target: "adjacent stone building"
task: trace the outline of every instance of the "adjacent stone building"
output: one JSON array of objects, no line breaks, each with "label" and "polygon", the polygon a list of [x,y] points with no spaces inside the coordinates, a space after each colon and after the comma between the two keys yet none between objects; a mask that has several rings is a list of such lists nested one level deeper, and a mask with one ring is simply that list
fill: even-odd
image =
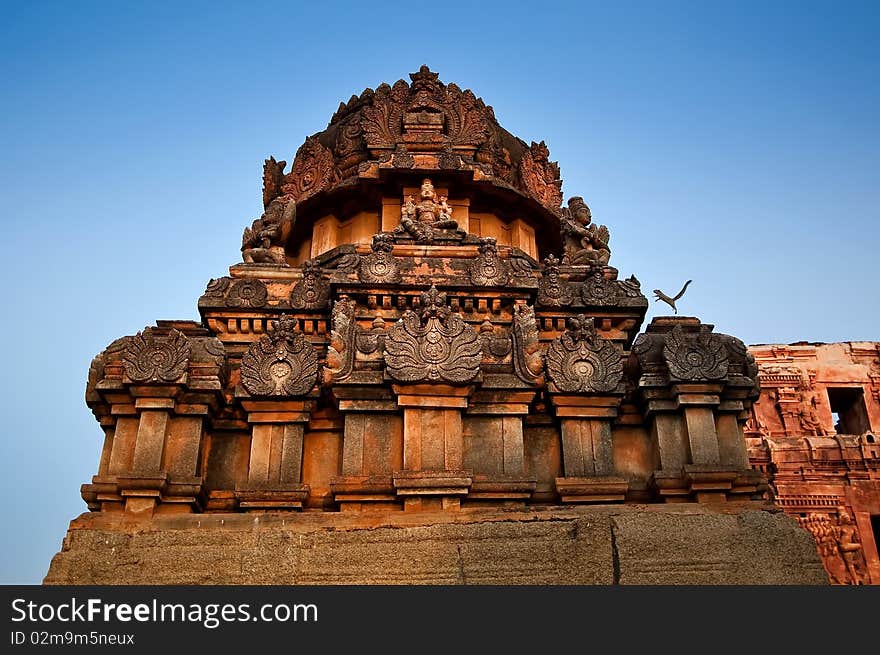
[{"label": "adjacent stone building", "polygon": [[269,158],[263,174],[263,215],[243,231],[242,261],[209,283],[198,303],[201,321],[165,321],[114,341],[91,363],[85,399],[106,435],[96,475],[81,488],[89,512],[74,520],[46,582],[414,583],[821,583],[827,580],[808,532],[767,502],[767,474],[751,467],[743,427],[759,397],[757,363],[744,344],[694,317],[661,316],[641,331],[648,304],[638,279],[611,266],[610,230],[594,223],[584,199],[574,195],[563,205],[560,171],[543,142],[527,144],[502,128],[485,102],[423,67],[406,81],[367,90],[340,106],[325,130],[305,139],[291,165]]},{"label": "adjacent stone building", "polygon": [[838,584],[880,584],[880,560],[877,553],[880,540],[880,364],[880,343],[860,342],[813,344],[804,342],[787,345],[757,345],[749,348],[758,363],[761,394],[752,408],[745,430],[752,466],[769,477],[772,501],[797,520],[814,535],[820,554],[831,581]]}]

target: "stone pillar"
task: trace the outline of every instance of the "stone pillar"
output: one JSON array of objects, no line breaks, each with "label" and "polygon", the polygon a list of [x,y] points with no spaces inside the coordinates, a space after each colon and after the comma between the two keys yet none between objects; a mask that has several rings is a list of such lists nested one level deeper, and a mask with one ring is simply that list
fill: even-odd
[{"label": "stone pillar", "polygon": [[563,503],[619,502],[625,499],[628,483],[625,479],[615,474],[611,425],[616,416],[620,400],[620,396],[580,396],[564,394],[552,394],[551,399],[561,426],[564,476],[556,478],[556,488]]},{"label": "stone pillar", "polygon": [[341,384],[333,389],[344,421],[344,427],[341,475],[334,477],[330,484],[331,492],[341,511],[356,511],[368,509],[399,509],[399,501],[392,480],[392,473],[403,466],[403,427],[397,403],[384,387],[347,387]]},{"label": "stone pillar", "polygon": [[393,473],[393,485],[398,496],[403,498],[405,510],[436,508],[457,509],[460,505],[460,497],[467,495],[473,480],[471,471],[462,470],[463,447],[462,412],[467,406],[472,387],[457,387],[443,384],[401,385],[394,384],[392,388],[397,396],[397,404],[404,409],[403,428],[403,469]]},{"label": "stone pillar", "polygon": [[[161,499],[167,483],[167,472],[162,470],[162,461],[169,420],[169,414],[174,408],[174,398],[148,397],[135,398],[135,409],[137,413],[137,426],[132,444],[129,440],[131,450],[128,468],[117,474],[120,494],[125,499],[125,511],[130,512],[152,512]],[[146,387],[139,390],[146,393],[168,391],[166,388],[152,388]]]},{"label": "stone pillar", "polygon": [[658,495],[667,502],[708,501],[724,501],[733,493],[756,493],[760,486],[760,475],[750,473],[746,448],[739,421],[745,413],[755,386],[756,370],[752,359],[750,364],[745,346],[733,337],[712,333],[712,326],[702,325],[698,319],[686,317],[656,318],[632,348],[640,366],[639,393],[655,447],[657,467],[652,476],[652,481]]},{"label": "stone pillar", "polygon": [[490,500],[501,501],[507,505],[522,504],[530,498],[536,487],[536,479],[526,475],[523,433],[523,421],[529,412],[529,407],[535,395],[534,390],[494,390],[482,389],[476,396],[471,398],[466,412],[467,416],[482,417],[486,433],[473,438],[492,439],[500,443],[500,452],[492,452],[485,455],[496,460],[493,467],[498,473],[490,474],[474,474],[468,500]]},{"label": "stone pillar", "polygon": [[[105,440],[98,472],[91,484],[83,485],[82,493],[90,508],[108,511],[124,509],[129,512],[190,512],[201,508],[202,482],[200,457],[205,439],[205,416],[221,402],[224,350],[220,341],[199,333],[201,329],[191,322],[160,322],[159,326],[117,341],[94,360],[87,388],[87,400],[99,417],[105,432]],[[188,338],[179,328],[197,333]]]},{"label": "stone pillar", "polygon": [[236,485],[235,494],[239,508],[248,511],[280,509],[301,509],[309,491],[308,485],[302,484],[303,436],[313,402],[301,400],[243,400],[242,405],[247,412],[247,420],[251,427],[252,433],[249,462],[246,482]]},{"label": "stone pillar", "polygon": [[309,421],[316,394],[312,393],[317,379],[318,364],[315,350],[300,328],[299,320],[284,315],[271,323],[272,330],[251,345],[242,357],[241,370],[241,386],[236,388],[236,395],[247,414],[247,422],[251,430],[251,441],[246,479],[235,486],[235,496],[239,508],[248,511],[283,509],[301,509],[309,491],[308,486],[302,483],[303,442],[304,428]]},{"label": "stone pillar", "polygon": [[447,297],[434,286],[420,294],[419,311],[406,310],[388,334],[384,342],[384,356],[387,377],[397,382],[391,385],[399,407],[403,408],[403,469],[393,473],[393,484],[397,495],[403,499],[405,510],[441,508],[446,509],[459,508],[461,497],[467,495],[472,483],[471,471],[462,470],[463,455],[462,411],[468,407],[468,398],[474,388],[469,384],[479,376],[482,357],[482,345],[477,332],[447,305]]},{"label": "stone pillar", "polygon": [[629,482],[615,474],[611,424],[616,416],[623,393],[623,364],[622,353],[618,347],[598,334],[593,319],[584,315],[569,318],[566,330],[548,346],[547,353],[548,392],[560,425],[563,455],[563,476],[556,479],[556,488],[563,503],[580,503],[624,501]]}]

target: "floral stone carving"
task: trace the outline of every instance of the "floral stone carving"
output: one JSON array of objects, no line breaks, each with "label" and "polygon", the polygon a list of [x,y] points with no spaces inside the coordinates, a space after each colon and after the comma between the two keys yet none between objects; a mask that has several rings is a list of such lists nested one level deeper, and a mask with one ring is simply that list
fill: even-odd
[{"label": "floral stone carving", "polygon": [[172,329],[168,336],[156,335],[149,329],[130,338],[126,341],[123,359],[124,371],[127,377],[134,382],[146,383],[151,382],[168,383],[177,381],[186,370],[191,351],[188,339],[178,330]]},{"label": "floral stone carving", "polygon": [[558,306],[571,304],[572,299],[568,283],[561,278],[558,258],[551,254],[544,261],[544,267],[539,284],[537,299],[539,304],[545,306]]},{"label": "floral stone carving", "polygon": [[283,193],[300,202],[323,190],[332,186],[339,180],[339,174],[335,167],[333,153],[313,136],[307,138],[296,154],[290,173],[285,176],[282,188]]},{"label": "floral stone carving", "polygon": [[479,373],[482,354],[482,345],[477,333],[446,305],[446,295],[432,286],[430,290],[421,294],[421,311],[408,310],[391,330],[385,342],[385,360],[388,372],[393,379],[404,382],[430,381],[434,382],[465,383],[474,379]]},{"label": "floral stone carving", "polygon": [[533,142],[527,151],[523,154],[520,166],[520,177],[525,190],[544,205],[558,212],[562,201],[560,171],[557,163],[549,161],[549,149],[542,140],[540,143]]},{"label": "floral stone carving", "polygon": [[613,343],[600,337],[596,332],[593,319],[582,314],[568,319],[568,327],[563,334],[552,342],[548,348],[546,357],[547,371],[550,379],[560,391],[580,393],[607,393],[617,391],[623,377],[623,364],[622,353]]},{"label": "floral stone carving", "polygon": [[315,260],[305,260],[302,265],[302,279],[295,284],[291,292],[290,301],[292,307],[298,309],[319,309],[325,307],[329,299],[329,286],[322,276],[321,268]]},{"label": "floral stone carving", "polygon": [[373,236],[371,247],[372,254],[362,257],[358,267],[358,276],[361,282],[376,283],[395,283],[400,281],[400,269],[398,261],[392,254],[394,239],[391,233],[380,233]]},{"label": "floral stone carving", "polygon": [[231,286],[226,297],[226,305],[229,307],[238,307],[255,308],[264,307],[268,296],[268,292],[265,285],[262,281],[255,279],[241,279],[234,282]]},{"label": "floral stone carving", "polygon": [[244,387],[250,394],[261,396],[301,396],[309,392],[316,382],[318,369],[317,356],[314,349],[299,330],[296,320],[283,316],[277,321],[272,321],[273,331],[252,345],[242,358],[241,371],[241,380]]},{"label": "floral stone carving", "polygon": [[510,277],[508,265],[499,257],[495,238],[491,237],[481,238],[479,248],[480,256],[471,265],[469,271],[472,284],[482,286],[501,286],[507,283]]},{"label": "floral stone carving", "polygon": [[677,324],[667,337],[663,352],[671,378],[679,381],[720,380],[727,376],[729,365],[729,356],[721,335],[713,335],[709,326],[701,325],[698,334],[686,334]]},{"label": "floral stone carving", "polygon": [[621,292],[618,282],[614,280],[607,279],[601,269],[595,269],[583,284],[582,289],[582,299],[585,305],[592,306],[612,306],[620,303],[621,297]]}]

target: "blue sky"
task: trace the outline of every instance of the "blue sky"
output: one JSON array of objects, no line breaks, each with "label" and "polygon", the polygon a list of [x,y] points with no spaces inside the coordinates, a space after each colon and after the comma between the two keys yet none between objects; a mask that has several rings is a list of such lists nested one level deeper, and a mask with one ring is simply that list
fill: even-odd
[{"label": "blue sky", "polygon": [[[8,2],[0,2],[0,213],[7,249],[3,267],[6,308],[0,330],[6,346],[0,488],[6,501],[0,583],[40,583],[71,519],[85,509],[77,491],[96,471],[102,435],[82,400],[89,361],[111,341],[163,318],[197,319],[196,301],[208,281],[239,261],[240,231],[261,213],[261,161],[270,154],[289,161],[306,136],[324,128],[341,100],[412,73],[423,63],[492,104],[502,126],[527,141],[544,139],[561,166],[565,196],[583,195],[597,221],[611,227],[612,264],[650,289],[677,290],[686,278],[694,280],[679,308],[749,342],[880,340],[876,253],[880,244],[880,48],[878,3],[793,2],[443,3]],[[665,310],[652,302],[650,317]]]}]

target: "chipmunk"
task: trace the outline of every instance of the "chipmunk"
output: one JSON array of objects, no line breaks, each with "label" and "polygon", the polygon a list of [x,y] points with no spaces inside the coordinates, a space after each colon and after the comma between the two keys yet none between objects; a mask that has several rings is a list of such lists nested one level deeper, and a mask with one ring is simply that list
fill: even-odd
[{"label": "chipmunk", "polygon": [[654,289],[653,292],[656,297],[655,302],[658,300],[662,300],[668,304],[673,308],[675,314],[677,314],[677,310],[675,302],[683,296],[688,286],[693,280],[688,280],[679,292],[674,297],[670,297],[658,289]]}]

